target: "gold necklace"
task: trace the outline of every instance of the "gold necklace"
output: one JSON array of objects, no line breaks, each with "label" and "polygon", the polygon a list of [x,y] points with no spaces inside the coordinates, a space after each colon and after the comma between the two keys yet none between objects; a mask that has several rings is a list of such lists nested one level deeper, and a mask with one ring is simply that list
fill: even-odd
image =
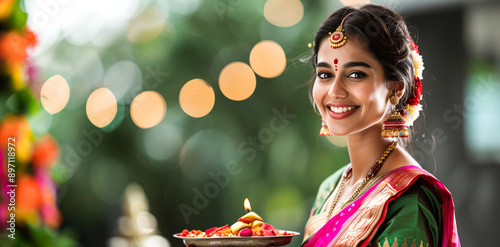
[{"label": "gold necklace", "polygon": [[[356,190],[347,201],[342,204],[341,209],[343,209],[355,200],[364,187],[368,182],[378,171],[389,155],[396,147],[398,141],[395,141],[390,144],[377,160],[374,164],[369,170],[367,174],[360,184]],[[327,217],[327,222],[331,217],[331,215],[336,205],[339,198],[343,191],[345,186],[345,182],[352,176],[352,168],[353,167],[349,166],[344,173],[338,188],[336,189],[336,193],[333,200],[332,204],[330,207]]]}]

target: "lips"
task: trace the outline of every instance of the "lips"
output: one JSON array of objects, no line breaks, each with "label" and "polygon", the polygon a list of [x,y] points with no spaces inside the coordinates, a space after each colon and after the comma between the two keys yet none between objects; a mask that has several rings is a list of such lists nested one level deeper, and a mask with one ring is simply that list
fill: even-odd
[{"label": "lips", "polygon": [[334,119],[344,119],[350,116],[356,112],[359,108],[359,106],[351,105],[327,105],[327,111],[330,117]]}]

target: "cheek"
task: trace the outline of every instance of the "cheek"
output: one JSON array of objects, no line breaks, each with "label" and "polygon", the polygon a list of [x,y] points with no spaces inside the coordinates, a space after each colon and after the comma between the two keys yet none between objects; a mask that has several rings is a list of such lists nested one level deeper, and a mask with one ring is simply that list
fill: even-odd
[{"label": "cheek", "polygon": [[313,86],[312,93],[313,98],[317,105],[318,104],[320,107],[322,104],[322,103],[324,96],[325,93],[320,84],[315,82]]},{"label": "cheek", "polygon": [[382,89],[378,88],[380,89],[374,89],[370,92],[376,92],[374,93],[369,94],[368,98],[370,103],[369,104],[371,107],[373,112],[379,114],[384,113],[386,112],[387,104],[386,96],[387,94],[387,90]]}]

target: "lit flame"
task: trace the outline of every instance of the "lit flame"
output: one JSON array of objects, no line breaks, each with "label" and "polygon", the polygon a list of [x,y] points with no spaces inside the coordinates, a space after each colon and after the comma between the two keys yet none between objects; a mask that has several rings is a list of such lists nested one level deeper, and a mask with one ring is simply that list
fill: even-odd
[{"label": "lit flame", "polygon": [[250,212],[251,210],[250,202],[249,201],[247,197],[244,202],[244,207],[246,211]]}]

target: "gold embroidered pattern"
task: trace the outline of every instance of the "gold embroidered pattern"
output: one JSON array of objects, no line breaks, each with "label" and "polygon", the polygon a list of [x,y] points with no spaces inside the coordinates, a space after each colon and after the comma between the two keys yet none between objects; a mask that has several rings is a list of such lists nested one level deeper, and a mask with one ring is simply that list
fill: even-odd
[{"label": "gold embroidered pattern", "polygon": [[340,246],[356,246],[371,233],[374,229],[375,225],[372,223],[381,217],[385,203],[388,199],[397,193],[390,184],[385,183],[377,185],[379,190],[372,198],[368,198],[363,202],[363,206],[359,209],[359,213],[352,218],[354,218],[345,232],[338,240],[337,244],[340,244]]},{"label": "gold embroidered pattern", "polygon": [[[392,244],[390,244],[390,242],[386,236],[383,245],[382,242],[377,243],[377,247],[408,247],[407,238],[404,238],[404,239],[401,245],[400,246],[397,240],[397,237],[394,237],[394,240]],[[415,239],[413,239],[413,240],[409,247],[417,247],[416,243],[418,243],[419,242]],[[430,243],[426,243],[424,246],[424,243],[421,239],[420,244],[418,247],[428,247]]]}]

